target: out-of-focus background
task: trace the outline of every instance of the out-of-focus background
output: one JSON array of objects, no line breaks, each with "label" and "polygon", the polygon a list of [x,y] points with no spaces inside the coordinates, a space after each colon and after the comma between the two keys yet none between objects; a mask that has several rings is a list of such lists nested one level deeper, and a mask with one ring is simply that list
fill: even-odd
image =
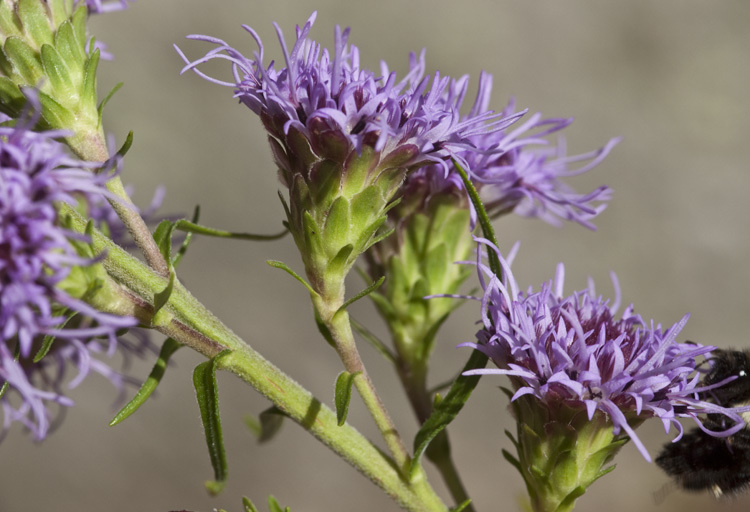
[{"label": "out-of-focus background", "polygon": [[[352,27],[351,41],[360,48],[364,66],[373,68],[383,59],[400,72],[406,68],[408,53],[426,47],[429,72],[477,77],[482,68],[495,75],[493,105],[498,110],[514,95],[520,108],[577,119],[566,132],[570,153],[592,150],[616,135],[625,139],[598,169],[572,182],[580,192],[608,183],[614,190],[614,201],[596,221],[597,233],[572,224],[558,229],[534,220],[505,218],[495,224],[505,251],[518,239],[523,245],[513,270],[524,288],[550,278],[558,261],[566,262],[568,291],[585,287],[587,275],[597,280],[599,290],[610,295],[609,270],[618,273],[625,301],[635,303],[638,312],[667,326],[692,313],[683,337],[718,346],[747,347],[750,277],[748,224],[750,100],[750,6],[743,1],[643,0],[626,2],[471,0],[452,2],[441,0],[357,2],[138,0],[128,11],[95,18],[90,27],[117,58],[101,65],[101,93],[120,81],[126,82],[105,111],[106,128],[120,141],[133,129],[136,141],[126,161],[123,180],[136,186],[135,201],[146,206],[156,186],[169,186],[163,212],[189,212],[200,203],[205,224],[238,231],[277,233],[282,219],[276,175],[258,119],[231,97],[231,90],[179,73],[182,63],[171,45],[176,42],[193,58],[209,48],[183,39],[189,33],[214,35],[250,54],[256,46],[239,24],[250,24],[263,38],[268,56],[281,57],[271,23],[277,20],[291,42],[295,24],[304,22],[314,7],[320,11],[312,36],[330,47],[335,24]],[[223,495],[208,497],[202,483],[212,475],[191,383],[191,370],[202,358],[186,349],[177,353],[156,398],[123,424],[109,429],[114,391],[103,379],[91,378],[71,395],[78,401],[58,431],[37,447],[16,427],[0,446],[0,511],[141,512],[240,510],[242,494],[261,504],[270,493],[295,512],[398,510],[385,495],[294,424],[288,422],[274,442],[259,447],[241,420],[268,407],[264,399],[230,375],[220,376],[221,403],[231,479]],[[336,356],[316,332],[306,292],[288,276],[263,264],[266,259],[279,259],[301,269],[291,238],[269,244],[197,239],[179,271],[182,281],[210,308],[257,349],[324,400],[332,401],[334,378],[341,368]],[[502,432],[511,426],[499,377],[486,377],[451,430],[455,456],[478,511],[517,511],[525,490],[521,479],[500,456],[511,445]],[[577,503],[581,512],[748,510],[750,495],[723,501],[674,490],[655,465],[644,460],[632,444],[622,450],[616,470],[599,481]],[[466,303],[444,328],[437,349],[433,383],[449,377],[469,355],[454,345],[472,339],[478,308]],[[417,429],[391,369],[369,348],[361,350],[404,436],[410,440]],[[665,435],[659,422],[647,422],[638,432],[653,455],[675,434]],[[356,397],[349,418],[370,436],[377,435]],[[383,335],[384,330],[365,300],[353,313]],[[152,361],[133,366],[135,375],[146,376]],[[430,474],[440,492],[447,496],[436,473]],[[228,77],[228,68],[212,68]],[[350,290],[363,286],[353,279]]]}]

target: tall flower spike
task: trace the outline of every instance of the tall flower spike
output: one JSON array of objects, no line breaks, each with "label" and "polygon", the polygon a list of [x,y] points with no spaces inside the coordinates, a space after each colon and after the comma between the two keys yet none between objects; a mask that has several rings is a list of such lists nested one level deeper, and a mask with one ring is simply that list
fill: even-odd
[{"label": "tall flower spike", "polygon": [[[117,330],[135,325],[135,319],[99,313],[86,302],[105,299],[110,292],[105,272],[91,254],[80,254],[79,249],[87,249],[86,240],[62,227],[65,220],[59,217],[56,205],[66,203],[74,206],[88,198],[107,193],[104,186],[108,173],[92,174],[91,165],[69,157],[61,144],[54,140],[65,134],[58,132],[35,133],[28,128],[37,124],[37,117],[18,121],[16,127],[0,127],[0,381],[5,428],[13,421],[20,421],[30,429],[36,439],[43,439],[51,425],[47,402],[72,405],[59,391],[64,371],[59,365],[73,365],[79,372],[69,385],[75,385],[91,370],[108,375],[118,384],[123,380],[91,357],[91,353],[105,351],[111,356],[116,348]],[[45,338],[55,338],[51,349]],[[46,350],[52,350],[39,361]]]},{"label": "tall flower spike", "polygon": [[[323,296],[343,297],[343,279],[359,254],[376,241],[375,234],[385,220],[385,213],[408,172],[427,163],[434,163],[447,170],[446,160],[459,151],[470,149],[469,135],[510,125],[522,114],[502,117],[488,111],[463,121],[458,111],[467,86],[467,79],[461,79],[460,95],[456,96],[450,79],[437,73],[430,79],[425,76],[424,53],[411,56],[409,73],[400,81],[382,64],[381,76],[360,67],[358,49],[348,44],[349,31],[336,28],[333,54],[307,37],[317,15],[313,14],[304,25],[296,30],[297,40],[289,52],[280,28],[276,27],[284,55],[285,68],[277,69],[274,63],[264,64],[262,41],[250,27],[243,27],[254,37],[259,49],[250,59],[221,40],[205,36],[188,36],[193,39],[216,44],[215,48],[198,60],[191,61],[177,48],[187,64],[183,71],[192,70],[212,82],[234,88],[236,97],[260,117],[267,132],[281,180],[289,189],[288,221],[314,289]],[[198,66],[212,59],[226,59],[233,65],[234,81],[228,82],[209,77],[198,70]]]},{"label": "tall flower spike", "polygon": [[714,435],[728,436],[745,426],[737,412],[699,399],[698,392],[703,391],[696,369],[696,359],[709,353],[714,347],[675,341],[688,316],[666,330],[652,322],[648,324],[628,306],[618,319],[619,290],[614,304],[595,294],[593,286],[568,296],[563,295],[564,268],[559,264],[555,279],[544,284],[539,292],[520,293],[508,264],[490,242],[479,238],[480,247],[497,252],[501,260],[505,281],[501,282],[481,261],[477,262],[484,294],[481,300],[482,329],[477,333],[478,343],[469,345],[487,354],[499,369],[472,370],[466,374],[496,374],[509,376],[513,387],[512,403],[518,425],[517,440],[518,456],[517,465],[526,481],[535,511],[570,510],[576,498],[595,480],[612,468],[605,468],[626,439],[630,438],[649,462],[651,458],[633,429],[649,417],[660,418],[667,431],[672,424],[683,434],[678,418],[691,418],[704,428],[698,414],[723,414],[735,426]]}]

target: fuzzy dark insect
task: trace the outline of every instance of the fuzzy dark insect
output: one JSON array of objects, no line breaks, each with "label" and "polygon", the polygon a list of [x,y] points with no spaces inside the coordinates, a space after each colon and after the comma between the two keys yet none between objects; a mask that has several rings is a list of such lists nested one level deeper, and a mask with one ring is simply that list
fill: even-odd
[{"label": "fuzzy dark insect", "polygon": [[[678,485],[688,491],[710,491],[717,497],[734,494],[750,488],[750,428],[746,427],[728,438],[721,438],[710,436],[697,427],[686,433],[678,442],[666,444],[656,459],[657,465],[673,478]],[[750,405],[750,351],[716,350],[709,360],[711,368],[702,381],[704,385],[714,384],[733,376],[737,378],[723,386],[706,393],[702,398],[726,407]],[[727,428],[725,416],[708,414],[703,424],[710,430],[719,431]],[[745,420],[750,419],[745,412]]]}]

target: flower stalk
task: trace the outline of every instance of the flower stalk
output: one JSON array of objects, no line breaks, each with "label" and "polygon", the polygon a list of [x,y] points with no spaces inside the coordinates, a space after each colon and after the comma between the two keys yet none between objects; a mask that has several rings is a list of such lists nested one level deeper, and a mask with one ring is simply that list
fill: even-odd
[{"label": "flower stalk", "polygon": [[[175,280],[172,294],[162,310],[166,312],[154,328],[210,358],[229,348],[233,353],[220,359],[219,368],[230,371],[252,386],[286,414],[357,469],[397,501],[404,509],[416,512],[446,512],[447,508],[427,482],[424,472],[408,482],[395,460],[386,455],[349,424],[338,426],[336,413],[314,397],[305,389],[254,350],[222,323]],[[107,254],[101,262],[110,276],[133,294],[135,306],[126,312],[122,307],[112,313],[133,315],[144,321],[153,321],[152,297],[167,287],[168,281],[95,230],[91,235],[93,247],[97,252]],[[71,208],[63,206],[63,213],[70,216],[70,224],[76,231],[85,232],[87,222]]]}]

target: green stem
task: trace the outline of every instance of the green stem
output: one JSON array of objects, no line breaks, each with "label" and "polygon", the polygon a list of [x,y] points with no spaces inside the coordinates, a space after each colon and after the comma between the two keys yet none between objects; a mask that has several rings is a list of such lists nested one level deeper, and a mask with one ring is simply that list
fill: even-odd
[{"label": "green stem", "polygon": [[[125,190],[119,176],[115,176],[107,182],[106,187],[118,199],[107,199],[116,213],[128,230],[136,244],[142,252],[149,266],[162,276],[169,276],[169,267],[158,247],[147,225],[139,214],[137,209]],[[80,137],[70,143],[71,149],[83,160],[93,162],[105,162],[110,158],[102,132],[85,137]]]},{"label": "green stem", "polygon": [[322,295],[311,295],[320,319],[328,330],[334,342],[334,345],[345,368],[350,374],[355,375],[354,384],[383,437],[389,450],[399,469],[405,472],[412,460],[388,412],[378,394],[367,372],[355,343],[348,311],[340,309],[343,302],[343,285],[341,288],[340,298],[326,300]]},{"label": "green stem", "polygon": [[[156,329],[210,358],[229,348],[233,354],[221,359],[220,367],[230,371],[252,386],[280,409],[376,484],[407,510],[417,512],[447,512],[447,508],[428,483],[423,472],[409,482],[403,478],[401,467],[349,424],[338,427],[336,413],[315,398],[308,391],[255,351],[221,322],[186,290],[179,282],[175,281],[172,295],[160,312],[166,312]],[[110,276],[136,296],[130,307],[119,302],[109,313],[134,315],[143,321],[151,305],[154,295],[165,289],[168,281],[98,232],[94,231],[92,241],[95,252],[107,254],[102,263]],[[70,216],[72,228],[80,232],[85,232],[86,220],[68,205],[61,205],[61,213]]]},{"label": "green stem", "polygon": [[[426,450],[425,454],[438,470],[446,485],[456,505],[463,503],[468,500],[469,496],[463,484],[452,456],[449,438],[446,430],[443,430],[435,437]],[[420,424],[424,424],[432,411],[432,401],[426,386],[426,367],[422,364],[413,364],[400,357],[397,366],[399,376],[412,408]],[[475,512],[474,505],[470,504],[464,508],[464,512]]]}]

